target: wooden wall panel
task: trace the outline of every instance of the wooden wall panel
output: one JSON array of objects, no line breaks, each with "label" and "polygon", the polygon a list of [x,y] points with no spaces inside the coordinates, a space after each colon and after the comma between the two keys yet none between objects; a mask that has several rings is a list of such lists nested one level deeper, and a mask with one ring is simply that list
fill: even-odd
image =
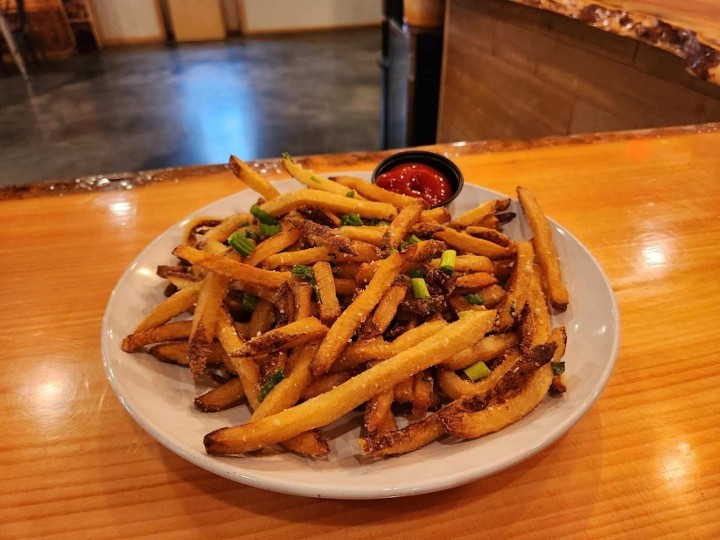
[{"label": "wooden wall panel", "polygon": [[632,39],[604,32],[563,16],[501,0],[450,0],[446,20],[444,62],[438,125],[438,142],[477,139],[535,137],[720,121],[720,87],[694,77],[684,70],[682,59]]}]

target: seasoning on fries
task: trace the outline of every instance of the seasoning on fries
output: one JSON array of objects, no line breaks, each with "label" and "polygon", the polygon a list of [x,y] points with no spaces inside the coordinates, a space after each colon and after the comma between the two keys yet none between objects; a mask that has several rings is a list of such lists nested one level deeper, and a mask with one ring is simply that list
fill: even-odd
[{"label": "seasoning on fries", "polygon": [[[412,452],[442,437],[475,438],[500,429],[530,413],[549,391],[556,394],[566,391],[563,356],[567,337],[564,327],[553,328],[549,306],[564,311],[569,301],[548,222],[531,192],[518,187],[518,196],[534,237],[531,241],[514,241],[500,230],[512,218],[509,199],[492,200],[453,218],[445,207],[428,210],[421,200],[393,193],[354,177],[323,178],[286,156],[281,164],[306,187],[284,195],[249,165],[231,155],[230,169],[262,198],[245,213],[192,220],[173,253],[180,262],[157,267],[168,297],[148,313],[121,345],[127,353],[147,352],[161,361],[188,368],[195,382],[210,386],[193,401],[197,412],[214,413],[238,406],[251,409],[249,422],[209,432],[203,441],[208,454],[239,455],[273,445],[309,457],[327,456],[331,449],[321,430],[361,406],[359,450],[364,456],[381,457]],[[407,427],[398,428],[397,418],[405,416]]]}]

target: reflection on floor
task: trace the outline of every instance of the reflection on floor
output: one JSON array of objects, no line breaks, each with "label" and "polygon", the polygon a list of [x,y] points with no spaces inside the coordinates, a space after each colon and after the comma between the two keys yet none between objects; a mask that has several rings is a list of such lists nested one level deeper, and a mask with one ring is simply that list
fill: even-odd
[{"label": "reflection on floor", "polygon": [[93,174],[196,164],[225,162],[231,152],[245,159],[276,156],[285,151],[300,154],[378,149],[380,134],[380,31],[374,28],[248,39],[237,38],[223,43],[135,49],[109,49],[102,53],[39,66],[27,87],[20,77],[0,77],[0,185]]}]

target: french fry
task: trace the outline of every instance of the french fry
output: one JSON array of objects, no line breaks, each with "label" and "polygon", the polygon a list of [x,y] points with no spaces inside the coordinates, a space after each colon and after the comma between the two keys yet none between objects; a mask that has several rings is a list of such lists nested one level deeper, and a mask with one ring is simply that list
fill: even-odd
[{"label": "french fry", "polygon": [[180,314],[190,309],[197,301],[202,284],[202,281],[182,289],[175,293],[164,301],[151,311],[135,329],[135,334],[164,324],[168,321]]},{"label": "french fry", "polygon": [[449,210],[444,206],[440,206],[429,210],[425,210],[421,213],[420,220],[422,222],[443,224],[448,222],[452,219]]},{"label": "french fry", "polygon": [[451,247],[472,253],[472,254],[485,256],[491,259],[501,259],[509,257],[513,255],[514,251],[512,247],[504,247],[480,238],[475,238],[465,233],[457,231],[446,226],[442,231],[435,233],[434,237],[445,242]]},{"label": "french fry", "polygon": [[397,215],[397,210],[392,204],[362,200],[326,192],[311,190],[300,190],[282,195],[261,205],[261,209],[273,216],[279,216],[304,206],[319,206],[327,210],[341,214],[347,214],[356,213],[365,218],[372,218],[390,221]]},{"label": "french fry", "polygon": [[528,288],[526,301],[527,311],[524,312],[521,320],[520,331],[522,338],[521,348],[524,352],[529,350],[533,347],[546,342],[550,339],[551,331],[551,325],[550,316],[546,299],[541,287],[541,277],[538,265],[534,265],[533,270]]},{"label": "french fry", "polygon": [[510,199],[495,199],[482,204],[466,212],[455,218],[450,222],[450,226],[458,228],[464,228],[476,224],[488,215],[507,210],[510,204]]},{"label": "french fry", "polygon": [[400,283],[395,283],[382,298],[378,304],[372,316],[367,320],[363,326],[361,334],[364,339],[382,335],[389,326],[396,315],[398,307],[405,297],[408,289],[408,284],[407,280],[400,280]]},{"label": "french fry", "polygon": [[396,252],[380,262],[378,270],[366,289],[360,293],[355,301],[343,312],[333,324],[319,347],[312,366],[313,375],[318,376],[327,372],[340,355],[360,324],[364,321],[390,287],[400,271],[404,262],[403,256]]},{"label": "french fry", "polygon": [[477,289],[486,287],[497,283],[497,280],[495,276],[489,273],[483,272],[476,273],[468,274],[457,277],[456,284],[457,288],[470,289]]},{"label": "french fry", "polygon": [[405,206],[401,210],[384,233],[382,241],[382,249],[385,251],[398,248],[408,232],[411,226],[417,222],[424,207],[420,200],[417,203]]},{"label": "french fry", "polygon": [[502,355],[508,350],[519,344],[519,337],[514,333],[507,333],[503,334],[494,334],[486,337],[480,340],[471,348],[462,351],[442,364],[449,370],[457,370],[464,369],[475,363],[480,361],[487,362]]},{"label": "french fry", "polygon": [[139,350],[143,347],[150,344],[187,339],[190,335],[192,325],[192,321],[181,321],[168,323],[136,332],[124,338],[121,349],[125,352],[135,352]]},{"label": "french fry", "polygon": [[383,430],[387,417],[392,415],[391,407],[393,402],[394,396],[392,391],[387,391],[379,394],[371,399],[367,402],[363,417],[363,423],[367,432],[372,433]]},{"label": "french fry", "polygon": [[302,392],[301,397],[302,400],[308,400],[325,393],[340,385],[350,378],[350,374],[346,372],[339,372],[335,373],[329,373],[315,378],[310,384],[306,386]]},{"label": "french fry", "polygon": [[465,228],[466,233],[477,238],[481,238],[500,246],[507,247],[511,246],[513,242],[508,235],[506,236],[498,230],[487,227],[479,227],[475,225]]},{"label": "french fry", "polygon": [[341,226],[339,229],[342,234],[353,240],[361,241],[378,247],[382,247],[383,236],[388,227],[384,226]]},{"label": "french fry", "polygon": [[237,230],[244,224],[250,224],[254,217],[248,213],[240,213],[231,216],[223,220],[205,235],[206,240],[211,241],[224,242],[231,234]]},{"label": "french fry", "polygon": [[295,304],[294,315],[296,321],[305,318],[313,316],[312,287],[309,283],[298,281],[291,281],[291,291],[292,289]]},{"label": "french fry", "polygon": [[508,293],[503,303],[498,311],[498,320],[497,325],[498,331],[504,331],[511,327],[515,322],[516,318],[521,314],[527,300],[528,291],[532,277],[534,254],[531,242],[517,242],[517,257],[511,278],[509,289]]},{"label": "french fry", "polygon": [[446,433],[437,412],[421,420],[411,424],[404,428],[399,430],[372,433],[359,438],[359,444],[363,455],[375,457],[400,455],[414,451],[438,439]]},{"label": "french fry", "polygon": [[215,337],[215,330],[218,311],[226,294],[229,285],[230,279],[225,276],[209,273],[205,279],[199,294],[197,304],[194,312],[190,337],[188,355],[190,370],[194,378],[199,377],[204,371],[207,360],[211,352],[212,343]]},{"label": "french fry", "polygon": [[195,408],[203,412],[216,412],[230,408],[240,403],[244,397],[244,392],[242,382],[239,378],[234,378],[221,385],[195,398],[194,403]]},{"label": "french fry", "polygon": [[393,392],[395,401],[402,404],[412,403],[414,396],[414,377],[409,377],[395,385]]},{"label": "french fry", "polygon": [[[557,347],[552,359],[553,363],[560,361],[565,354],[565,348],[567,345],[567,332],[564,326],[561,326],[557,328],[553,328],[553,330],[550,334],[550,339]],[[565,374],[561,373],[556,376],[554,370],[553,373],[552,383],[550,383],[551,390],[558,394],[561,394],[567,391],[567,387],[565,384]]]},{"label": "french fry", "polygon": [[494,368],[488,376],[476,382],[471,381],[460,377],[456,372],[445,368],[438,368],[438,383],[443,392],[448,395],[452,400],[467,395],[475,395],[487,392],[492,389],[509,370],[512,369],[520,358],[520,355],[517,349],[512,349],[503,356],[503,360]]},{"label": "french fry", "polygon": [[200,281],[202,281],[202,278],[186,272],[178,273],[171,272],[165,276],[169,283],[176,287],[178,290],[185,289],[192,286],[196,285]]},{"label": "french fry", "polygon": [[[316,263],[313,267],[313,273],[316,283],[316,292],[318,299],[319,318],[324,324],[329,325],[333,324],[340,315],[341,311],[339,302],[337,296],[332,270],[328,262],[321,261]],[[352,284],[354,291],[354,281]]]},{"label": "french fry", "polygon": [[377,394],[387,390],[406,378],[445,360],[458,351],[470,346],[492,328],[495,317],[494,311],[482,312],[471,312],[457,321],[450,324],[434,336],[403,352],[359,374],[325,393],[279,413],[244,425],[219,429],[206,435],[204,441],[206,452],[216,455],[238,454],[259,449],[294,436],[305,431],[327,425]]},{"label": "french fry", "polygon": [[399,208],[416,203],[418,199],[404,195],[395,193],[356,177],[344,176],[333,177],[337,183],[353,190],[370,200],[388,203]]},{"label": "french fry", "polygon": [[273,199],[280,195],[279,191],[262,176],[246,163],[235,156],[231,155],[229,161],[229,168],[235,175],[251,189],[257,192],[267,200]]},{"label": "french fry", "polygon": [[289,156],[287,154],[282,158],[281,163],[288,173],[301,183],[314,190],[320,190],[346,197],[349,191],[346,187],[331,180],[306,170]]},{"label": "french fry", "polygon": [[354,280],[350,279],[337,279],[337,277],[334,281],[336,293],[339,296],[350,296],[354,294],[356,289],[356,285]]},{"label": "french fry", "polygon": [[201,216],[193,219],[185,226],[182,239],[182,244],[185,245],[195,246],[197,243],[197,238],[202,232],[207,231],[219,225],[220,221],[212,217]]},{"label": "french fry", "polygon": [[[476,255],[458,255],[455,260],[454,268],[456,272],[484,272],[493,273],[495,270],[495,263],[490,259],[488,257]],[[436,258],[431,261],[434,267],[439,268],[440,266],[440,259]]]},{"label": "french fry", "polygon": [[237,349],[231,352],[230,356],[236,357],[257,356],[291,348],[322,338],[328,331],[327,327],[314,317],[306,317],[281,327],[270,330],[256,337],[252,338]]},{"label": "french fry", "polygon": [[505,373],[498,383],[488,392],[460,397],[439,412],[440,419],[446,431],[457,438],[475,438],[496,431],[520,419],[533,409],[547,393],[552,377],[552,370],[549,365],[555,349],[555,344],[542,344],[520,358],[512,369]]},{"label": "french fry", "polygon": [[549,301],[554,308],[560,311],[565,311],[569,302],[569,294],[562,280],[559,260],[552,236],[552,232],[549,223],[536,199],[527,188],[517,187],[517,194],[527,220],[534,234],[533,241],[536,256],[543,272],[544,280]]},{"label": "french fry", "polygon": [[362,262],[375,260],[380,258],[380,253],[378,249],[372,245],[353,241],[353,245],[357,252],[357,255],[351,255],[340,253],[333,249],[325,246],[316,247],[294,251],[287,251],[269,256],[264,261],[262,265],[265,268],[270,270],[282,267],[290,267],[296,265],[312,265],[319,261],[332,262]]},{"label": "french fry", "polygon": [[[161,362],[189,367],[188,352],[189,345],[187,341],[181,341],[179,342],[168,342],[155,345],[149,348],[147,352]],[[220,366],[225,364],[225,357],[224,352],[217,342],[213,342],[211,353],[207,361],[208,366]]]},{"label": "french fry", "polygon": [[507,292],[503,288],[498,285],[492,285],[482,289],[476,292],[483,298],[483,305],[486,307],[491,308],[495,306],[506,298]]},{"label": "french fry", "polygon": [[257,266],[271,256],[283,251],[297,242],[300,238],[301,234],[297,229],[291,229],[274,235],[259,243],[243,262],[250,266]]},{"label": "french fry", "polygon": [[432,402],[433,388],[433,378],[431,374],[426,371],[415,374],[414,379],[412,407],[412,418],[421,419],[425,417]]},{"label": "french fry", "polygon": [[362,263],[342,262],[336,264],[335,269],[333,273],[336,279],[352,279],[353,281]]},{"label": "french fry", "polygon": [[291,277],[289,272],[272,271],[256,268],[234,260],[229,257],[202,251],[185,246],[179,246],[172,253],[178,257],[212,272],[259,287],[272,288],[277,288]]},{"label": "french fry", "polygon": [[250,321],[248,325],[248,336],[253,337],[258,336],[268,331],[275,322],[275,309],[270,302],[260,299],[256,305],[250,317]]},{"label": "french fry", "polygon": [[336,252],[355,256],[358,254],[351,240],[341,232],[336,229],[320,224],[305,218],[296,212],[291,212],[284,218],[284,222],[288,223],[298,230],[306,241],[315,246],[325,246]]}]

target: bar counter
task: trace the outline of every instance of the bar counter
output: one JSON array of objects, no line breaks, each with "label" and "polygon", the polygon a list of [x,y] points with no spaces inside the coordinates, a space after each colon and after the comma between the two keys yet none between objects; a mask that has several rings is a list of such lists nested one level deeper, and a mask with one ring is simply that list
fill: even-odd
[{"label": "bar counter", "polygon": [[[100,351],[101,322],[110,293],[124,270],[148,243],[188,213],[244,188],[225,167],[219,166],[87,178],[0,190],[3,225],[0,244],[3,299],[0,377],[1,458],[0,535],[4,538],[74,537],[252,538],[560,538],[655,537],[716,538],[720,535],[720,456],[718,445],[720,362],[720,289],[717,278],[720,265],[720,123],[701,126],[512,142],[467,142],[429,147],[454,159],[468,181],[513,196],[517,184],[531,188],[547,212],[590,250],[607,274],[619,304],[622,340],[616,367],[604,392],[587,414],[556,443],[518,465],[470,484],[431,494],[387,500],[351,501],[304,498],[259,490],[214,475],[178,457],[144,432],[130,417],[112,391],[105,374]],[[300,162],[318,172],[371,170],[384,153],[304,157]],[[254,164],[276,178],[282,176],[274,159]]]}]

